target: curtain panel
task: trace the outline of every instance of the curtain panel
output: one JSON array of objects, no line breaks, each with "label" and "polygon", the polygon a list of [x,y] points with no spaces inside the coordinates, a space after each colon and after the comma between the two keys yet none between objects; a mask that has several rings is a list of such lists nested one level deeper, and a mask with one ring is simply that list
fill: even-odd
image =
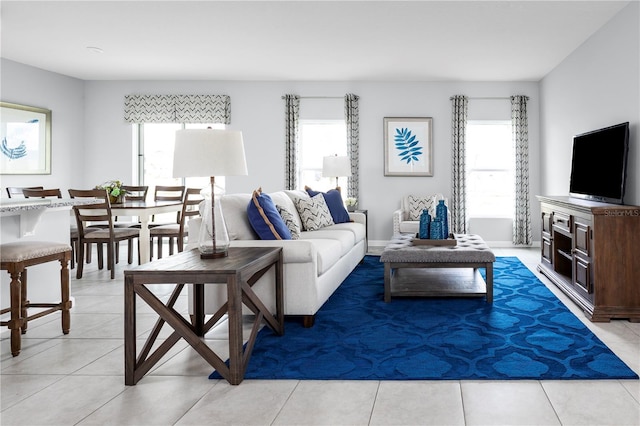
[{"label": "curtain panel", "polygon": [[351,176],[348,178],[347,193],[347,197],[351,197],[359,199],[359,97],[354,94],[345,94],[345,117],[347,137],[347,151],[350,161]]},{"label": "curtain panel", "polygon": [[468,103],[468,97],[460,95],[451,97],[452,105],[452,117],[451,121],[452,129],[452,180],[451,219],[452,223],[450,227],[452,233],[466,233],[466,225],[467,221],[466,208],[466,134]]},{"label": "curtain panel", "polygon": [[298,154],[298,143],[297,145],[299,126],[299,118],[300,96],[292,94],[288,94],[284,96],[285,102],[285,189],[289,190],[293,190],[297,188],[298,172],[297,162]]},{"label": "curtain panel", "polygon": [[511,96],[512,128],[513,139],[515,147],[515,215],[513,225],[513,245],[532,245],[531,217],[529,195],[529,168],[528,145],[528,135],[527,96]]},{"label": "curtain panel", "polygon": [[133,123],[217,123],[230,124],[231,110],[230,97],[226,95],[126,95],[124,105],[124,117],[126,122]]}]

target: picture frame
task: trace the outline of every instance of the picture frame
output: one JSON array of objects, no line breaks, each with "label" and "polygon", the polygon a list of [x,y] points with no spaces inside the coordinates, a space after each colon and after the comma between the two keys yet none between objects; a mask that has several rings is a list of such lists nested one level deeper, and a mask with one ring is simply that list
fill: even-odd
[{"label": "picture frame", "polygon": [[433,148],[432,135],[433,121],[431,117],[385,117],[383,121],[384,133],[384,176],[433,176]]},{"label": "picture frame", "polygon": [[4,175],[31,174],[51,174],[51,110],[40,108],[4,102],[0,102],[0,174]]}]

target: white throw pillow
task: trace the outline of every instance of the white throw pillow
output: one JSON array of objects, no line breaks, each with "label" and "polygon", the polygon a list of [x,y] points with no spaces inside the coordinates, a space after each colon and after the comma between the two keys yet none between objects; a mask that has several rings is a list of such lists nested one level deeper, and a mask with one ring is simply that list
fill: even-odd
[{"label": "white throw pillow", "polygon": [[301,198],[294,200],[295,205],[302,222],[304,230],[309,231],[317,230],[330,225],[334,224],[333,220],[323,195],[320,193],[315,196],[307,199]]},{"label": "white throw pillow", "polygon": [[409,206],[409,220],[415,221],[420,220],[420,216],[425,208],[427,210],[432,213],[435,203],[435,198],[433,195],[426,197],[418,197],[410,195],[408,196]]}]

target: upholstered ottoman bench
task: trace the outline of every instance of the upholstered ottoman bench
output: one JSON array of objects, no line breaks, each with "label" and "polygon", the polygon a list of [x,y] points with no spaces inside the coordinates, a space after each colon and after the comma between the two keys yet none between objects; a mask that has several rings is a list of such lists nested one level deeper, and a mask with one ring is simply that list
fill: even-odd
[{"label": "upholstered ottoman bench", "polygon": [[[488,304],[493,302],[493,265],[496,256],[480,236],[467,234],[455,234],[456,245],[413,245],[413,234],[396,234],[383,251],[379,260],[384,263],[384,301],[390,302],[392,296],[438,296],[442,297],[485,296]],[[482,277],[477,268],[486,268],[486,282]]]}]

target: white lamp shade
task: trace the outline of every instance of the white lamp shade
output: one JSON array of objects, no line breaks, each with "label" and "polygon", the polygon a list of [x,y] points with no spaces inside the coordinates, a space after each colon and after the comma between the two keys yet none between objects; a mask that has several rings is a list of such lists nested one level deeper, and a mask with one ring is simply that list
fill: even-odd
[{"label": "white lamp shade", "polygon": [[231,176],[248,174],[243,143],[242,132],[236,131],[213,129],[187,129],[176,131],[173,168],[173,177]]},{"label": "white lamp shade", "polygon": [[322,173],[323,177],[347,177],[351,176],[351,170],[349,158],[348,156],[327,156],[323,158],[323,171]]}]

